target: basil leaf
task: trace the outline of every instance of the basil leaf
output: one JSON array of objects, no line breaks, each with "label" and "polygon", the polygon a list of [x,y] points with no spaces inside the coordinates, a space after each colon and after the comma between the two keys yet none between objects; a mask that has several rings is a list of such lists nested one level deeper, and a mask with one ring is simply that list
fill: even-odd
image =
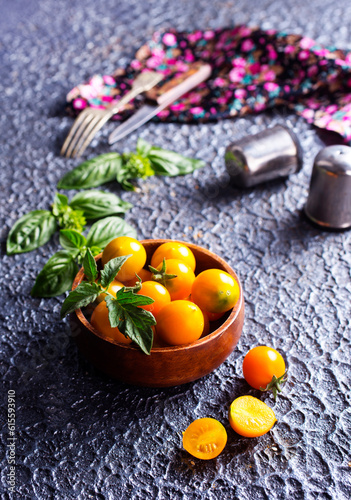
[{"label": "basil leaf", "polygon": [[89,248],[92,253],[92,254],[94,257],[98,255],[98,254],[102,252],[103,249],[101,247],[97,246],[90,246]]},{"label": "basil leaf", "polygon": [[122,288],[118,290],[116,297],[120,305],[128,307],[127,306],[130,304],[136,306],[149,305],[153,303],[154,301],[155,300],[150,297],[146,296],[137,294],[131,291],[132,290],[127,290]]},{"label": "basil leaf", "polygon": [[74,210],[68,203],[68,199],[67,196],[56,193],[53,205],[52,206],[52,212],[56,219],[58,224],[62,229],[66,229],[75,230],[79,232],[82,232],[86,223],[86,220],[82,211],[78,210]]},{"label": "basil leaf", "polygon": [[84,162],[63,176],[58,183],[57,187],[61,189],[86,189],[96,187],[108,182],[115,180],[118,170],[122,163],[122,157],[118,153],[110,152],[91,159]]},{"label": "basil leaf", "polygon": [[61,319],[67,315],[73,312],[77,309],[84,307],[93,302],[94,302],[101,292],[101,287],[95,283],[91,283],[83,282],[78,285],[76,289],[71,291],[63,303],[61,309]]},{"label": "basil leaf", "polygon": [[172,151],[163,149],[158,147],[152,146],[147,156],[151,163],[156,175],[172,176],[183,175],[190,173],[197,169],[201,168],[205,165],[205,161],[189,158]]},{"label": "basil leaf", "polygon": [[128,180],[141,178],[142,179],[155,174],[155,173],[148,158],[137,153],[126,153],[122,155],[123,162],[117,174],[116,179],[118,183],[120,183],[122,188],[126,190],[135,190],[134,185]]},{"label": "basil leaf", "polygon": [[152,147],[152,145],[143,139],[141,138],[139,138],[137,142],[136,150],[138,154],[147,157],[149,152]]},{"label": "basil leaf", "polygon": [[[130,303],[120,304],[118,297],[116,301],[110,297],[105,298],[109,312],[109,320],[112,327],[117,327],[124,335],[128,337],[138,345],[145,354],[150,354],[153,340],[153,331],[151,326],[156,324],[155,319],[151,313]],[[123,288],[116,293],[122,292]]]},{"label": "basil leaf", "polygon": [[113,239],[120,236],[129,236],[136,239],[136,233],[135,229],[122,219],[123,218],[115,217],[109,217],[100,220],[96,222],[92,225],[90,230],[87,236],[87,245],[90,247],[96,246],[102,248],[102,249]]},{"label": "basil leaf", "polygon": [[31,251],[47,243],[55,232],[57,227],[56,219],[49,210],[35,210],[24,215],[17,220],[9,232],[7,240],[7,254],[9,255]]},{"label": "basil leaf", "polygon": [[63,229],[60,232],[59,240],[62,247],[67,250],[76,255],[78,255],[78,251],[82,249],[86,246],[86,238],[79,232],[75,230]]},{"label": "basil leaf", "polygon": [[53,215],[58,216],[68,207],[68,197],[59,193],[56,193],[52,207],[52,211]]},{"label": "basil leaf", "polygon": [[114,279],[121,268],[125,262],[131,255],[126,256],[122,256],[112,259],[106,263],[101,273],[101,281],[100,279],[101,285],[106,289]]},{"label": "basil leaf", "polygon": [[91,190],[76,194],[72,199],[69,205],[75,210],[81,210],[87,219],[96,219],[117,214],[122,214],[132,207],[130,203],[122,201],[116,194],[95,190]]},{"label": "basil leaf", "polygon": [[98,271],[96,262],[91,251],[88,247],[83,260],[84,275],[88,278],[89,282],[94,283],[98,276]]},{"label": "basil leaf", "polygon": [[126,191],[135,191],[136,189],[135,185],[134,185],[127,179],[130,179],[130,173],[129,169],[126,164],[124,164],[118,174],[116,178],[117,182],[121,185],[122,189]]},{"label": "basil leaf", "polygon": [[67,250],[60,250],[51,257],[37,276],[35,283],[31,291],[31,295],[34,297],[53,297],[62,294],[71,288],[75,277],[78,271],[78,267],[75,262],[73,257]]}]

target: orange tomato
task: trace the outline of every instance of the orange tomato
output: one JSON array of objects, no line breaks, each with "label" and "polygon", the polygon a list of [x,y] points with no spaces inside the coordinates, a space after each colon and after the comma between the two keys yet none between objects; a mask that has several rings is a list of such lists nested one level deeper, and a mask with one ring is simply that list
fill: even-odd
[{"label": "orange tomato", "polygon": [[230,406],[229,413],[229,422],[234,431],[245,437],[258,437],[268,432],[272,428],[276,421],[275,415],[272,409],[262,401],[252,396],[246,395],[235,399]]},{"label": "orange tomato", "polygon": [[[117,280],[113,280],[110,284],[107,290],[107,291],[115,297],[119,289],[120,289],[124,286],[121,282]],[[99,302],[103,301],[105,298],[107,294],[106,293],[102,293],[98,296],[97,301]]]},{"label": "orange tomato", "polygon": [[210,322],[207,315],[204,311],[202,311],[204,319],[204,328],[201,337],[203,337],[207,336],[210,332]]},{"label": "orange tomato", "polygon": [[[208,315],[205,311],[201,310],[203,314],[204,320],[204,328],[201,337],[205,337],[206,336],[210,333],[211,329],[210,323]],[[194,303],[191,299],[187,299],[191,302]]]},{"label": "orange tomato", "polygon": [[183,434],[183,448],[196,458],[208,460],[217,457],[223,450],[227,442],[227,433],[223,425],[215,419],[211,418],[201,418],[192,422],[188,427]]},{"label": "orange tomato", "polygon": [[250,386],[256,389],[264,390],[272,381],[273,376],[275,375],[277,379],[281,379],[285,373],[285,363],[283,358],[279,352],[272,348],[265,346],[258,346],[251,349],[246,355],[243,362],[243,370],[244,378]]},{"label": "orange tomato", "polygon": [[169,347],[169,345],[162,340],[159,336],[155,327],[156,326],[152,326],[153,332],[153,343],[152,348],[165,347]]},{"label": "orange tomato", "polygon": [[220,313],[212,313],[208,311],[203,311],[206,315],[208,318],[210,322],[215,321],[216,321],[222,317],[225,313],[224,312]]},{"label": "orange tomato", "polygon": [[[171,299],[172,301],[177,300],[187,299],[190,295],[192,285],[195,279],[195,274],[188,265],[181,261],[176,259],[165,260],[166,264],[166,273],[169,274],[176,275],[176,277],[165,281],[164,285],[170,293]],[[162,267],[162,263],[156,268],[160,271]]]},{"label": "orange tomato", "polygon": [[174,259],[180,260],[185,263],[195,272],[196,262],[195,257],[193,253],[189,247],[182,243],[174,241],[170,241],[172,242],[167,242],[160,245],[153,254],[151,260],[151,266],[157,268],[158,265],[162,263],[163,259],[169,260]]},{"label": "orange tomato", "polygon": [[167,304],[171,302],[171,298],[169,293],[167,289],[161,284],[157,282],[153,281],[146,281],[141,284],[141,289],[137,293],[137,294],[146,296],[151,298],[155,301],[150,305],[138,306],[152,313],[154,316],[156,318],[162,308]]},{"label": "orange tomato", "polygon": [[114,258],[122,256],[130,255],[130,256],[117,274],[116,279],[123,282],[128,281],[134,278],[136,273],[137,275],[145,265],[147,256],[145,249],[142,244],[132,237],[122,236],[114,239],[110,242],[108,244],[103,251],[101,260],[104,267],[108,261]]},{"label": "orange tomato", "polygon": [[[140,278],[142,281],[142,282],[146,281],[150,281],[152,278],[152,273],[148,270],[144,268],[143,268],[137,273]],[[131,287],[136,285],[135,284],[139,282],[137,276],[134,276],[134,278],[126,282],[125,281],[125,286]]]},{"label": "orange tomato", "polygon": [[108,309],[105,301],[101,301],[95,308],[92,314],[90,321],[93,327],[97,330],[104,336],[114,340],[120,343],[124,343],[128,344],[132,342],[131,339],[127,338],[121,333],[117,327],[111,327],[108,316]]},{"label": "orange tomato", "polygon": [[217,269],[207,269],[199,274],[195,279],[192,286],[191,295],[192,300],[202,309],[211,313],[223,313],[229,310],[234,306],[238,299],[240,294],[239,286],[236,280],[227,272]]},{"label": "orange tomato", "polygon": [[170,345],[178,345],[190,343],[199,339],[203,332],[205,324],[203,314],[200,308],[195,304],[186,300],[175,300],[164,306],[158,314],[156,328],[158,336],[165,342]]}]

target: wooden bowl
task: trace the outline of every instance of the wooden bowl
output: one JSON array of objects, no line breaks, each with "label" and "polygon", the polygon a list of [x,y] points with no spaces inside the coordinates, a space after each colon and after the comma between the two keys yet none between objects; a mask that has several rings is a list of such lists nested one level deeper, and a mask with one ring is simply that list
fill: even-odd
[{"label": "wooden bowl", "polygon": [[[242,331],[244,318],[244,304],[242,287],[236,274],[230,266],[222,259],[213,253],[197,245],[185,243],[193,252],[197,261],[196,274],[208,268],[217,268],[225,271],[232,275],[238,282],[240,290],[240,296],[234,308],[216,323],[216,329],[206,336],[190,344],[183,345],[152,348],[150,356],[143,353],[139,347],[129,344],[123,344],[103,337],[89,322],[81,309],[76,310],[70,317],[72,333],[82,354],[95,366],[107,375],[126,383],[139,386],[158,387],[170,387],[190,382],[205,376],[221,365],[232,352],[237,344]],[[144,245],[149,259],[159,245],[170,240],[147,240],[140,242]],[[77,287],[84,277],[84,269],[80,269],[74,281],[73,289]],[[98,265],[101,255],[96,258]]]}]

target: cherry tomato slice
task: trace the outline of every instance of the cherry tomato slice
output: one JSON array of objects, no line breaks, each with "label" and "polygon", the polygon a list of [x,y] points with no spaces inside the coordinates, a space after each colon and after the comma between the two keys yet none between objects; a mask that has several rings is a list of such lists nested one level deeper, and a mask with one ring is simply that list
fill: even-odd
[{"label": "cherry tomato slice", "polygon": [[207,460],[217,457],[223,450],[227,441],[227,433],[223,425],[215,419],[211,418],[201,418],[192,422],[188,427],[183,434],[183,448],[196,458]]},{"label": "cherry tomato slice", "polygon": [[272,409],[262,401],[252,396],[246,395],[235,399],[230,406],[229,413],[229,422],[234,431],[245,437],[258,437],[268,432],[272,428],[276,421],[275,415]]}]

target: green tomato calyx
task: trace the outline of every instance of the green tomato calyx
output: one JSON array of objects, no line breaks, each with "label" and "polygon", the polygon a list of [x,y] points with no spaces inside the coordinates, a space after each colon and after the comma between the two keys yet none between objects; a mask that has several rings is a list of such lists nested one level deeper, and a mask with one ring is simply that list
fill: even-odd
[{"label": "green tomato calyx", "polygon": [[272,391],[274,397],[274,401],[276,401],[277,395],[277,394],[282,392],[282,385],[284,385],[287,380],[287,369],[284,374],[280,377],[276,377],[276,375],[273,375],[271,382],[269,382],[265,388],[261,387],[260,388],[261,391],[264,392],[268,391]]},{"label": "green tomato calyx", "polygon": [[166,282],[177,277],[177,275],[173,274],[167,274],[166,271],[166,261],[164,258],[163,261],[161,269],[154,268],[153,266],[149,265],[149,270],[151,271],[152,275],[152,280],[160,283],[164,286],[166,287]]}]

